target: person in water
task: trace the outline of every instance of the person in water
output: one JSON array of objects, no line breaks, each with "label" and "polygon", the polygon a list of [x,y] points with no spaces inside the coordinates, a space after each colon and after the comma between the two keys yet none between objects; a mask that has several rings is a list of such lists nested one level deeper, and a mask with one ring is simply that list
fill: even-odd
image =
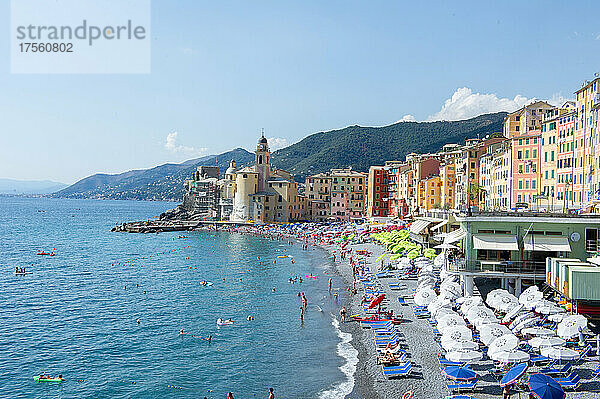
[{"label": "person in water", "polygon": [[232,392],[229,392],[227,398],[228,399],[234,399]]},{"label": "person in water", "polygon": [[300,307],[300,318],[302,322],[304,318],[305,311],[304,307]]},{"label": "person in water", "polygon": [[346,312],[345,306],[341,306],[343,307],[340,310],[340,315],[342,323],[346,322],[345,321],[347,310]]},{"label": "person in water", "polygon": [[268,390],[269,394],[268,399],[275,399],[274,391],[272,387],[269,387]]}]

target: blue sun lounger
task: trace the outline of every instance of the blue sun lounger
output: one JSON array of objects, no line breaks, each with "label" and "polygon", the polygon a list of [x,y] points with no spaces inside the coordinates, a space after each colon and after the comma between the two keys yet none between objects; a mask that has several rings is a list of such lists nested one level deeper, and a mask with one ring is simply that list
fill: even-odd
[{"label": "blue sun lounger", "polygon": [[568,380],[564,381],[559,379],[560,380],[556,380],[561,386],[564,389],[576,390],[578,389],[581,382],[581,378],[577,375],[576,375],[573,380]]},{"label": "blue sun lounger", "polygon": [[394,366],[390,367],[382,366],[383,373],[386,377],[390,378],[395,377],[405,377],[410,375],[412,371],[412,366],[411,362],[406,362],[405,364],[399,367]]},{"label": "blue sun lounger", "polygon": [[474,391],[476,387],[478,380],[476,379],[472,381],[467,383],[448,384],[447,387],[451,392],[470,391]]}]

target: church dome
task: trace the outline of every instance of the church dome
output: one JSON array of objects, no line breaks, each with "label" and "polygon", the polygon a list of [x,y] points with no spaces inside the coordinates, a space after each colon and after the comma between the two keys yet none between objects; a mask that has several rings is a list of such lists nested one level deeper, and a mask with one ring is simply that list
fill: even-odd
[{"label": "church dome", "polygon": [[258,143],[261,144],[266,144],[268,143],[267,139],[263,136],[259,139]]},{"label": "church dome", "polygon": [[236,171],[236,164],[234,160],[231,160],[230,165],[226,171],[225,174],[234,174]]}]

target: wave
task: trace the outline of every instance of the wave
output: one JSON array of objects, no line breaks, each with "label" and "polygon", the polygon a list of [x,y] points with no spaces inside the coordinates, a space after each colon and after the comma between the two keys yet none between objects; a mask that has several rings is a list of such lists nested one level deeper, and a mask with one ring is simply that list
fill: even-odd
[{"label": "wave", "polygon": [[337,399],[342,398],[348,395],[353,391],[355,380],[354,376],[357,369],[357,365],[359,361],[358,356],[358,352],[351,344],[352,338],[352,334],[340,331],[339,321],[334,317],[332,317],[332,324],[334,327],[338,336],[341,340],[337,346],[337,355],[345,359],[345,363],[341,366],[339,368],[346,377],[346,379],[332,388],[320,393],[319,399]]}]

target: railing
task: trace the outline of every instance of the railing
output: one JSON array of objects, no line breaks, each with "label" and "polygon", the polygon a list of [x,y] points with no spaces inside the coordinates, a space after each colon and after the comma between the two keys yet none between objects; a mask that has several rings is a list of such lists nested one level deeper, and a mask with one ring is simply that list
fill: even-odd
[{"label": "railing", "polygon": [[586,252],[597,252],[598,250],[598,240],[586,240]]},{"label": "railing", "polygon": [[545,262],[541,261],[507,261],[485,260],[471,260],[469,261],[461,260],[449,262],[447,265],[448,270],[458,272],[479,272],[484,273],[489,272],[498,273],[531,274],[545,274]]}]

